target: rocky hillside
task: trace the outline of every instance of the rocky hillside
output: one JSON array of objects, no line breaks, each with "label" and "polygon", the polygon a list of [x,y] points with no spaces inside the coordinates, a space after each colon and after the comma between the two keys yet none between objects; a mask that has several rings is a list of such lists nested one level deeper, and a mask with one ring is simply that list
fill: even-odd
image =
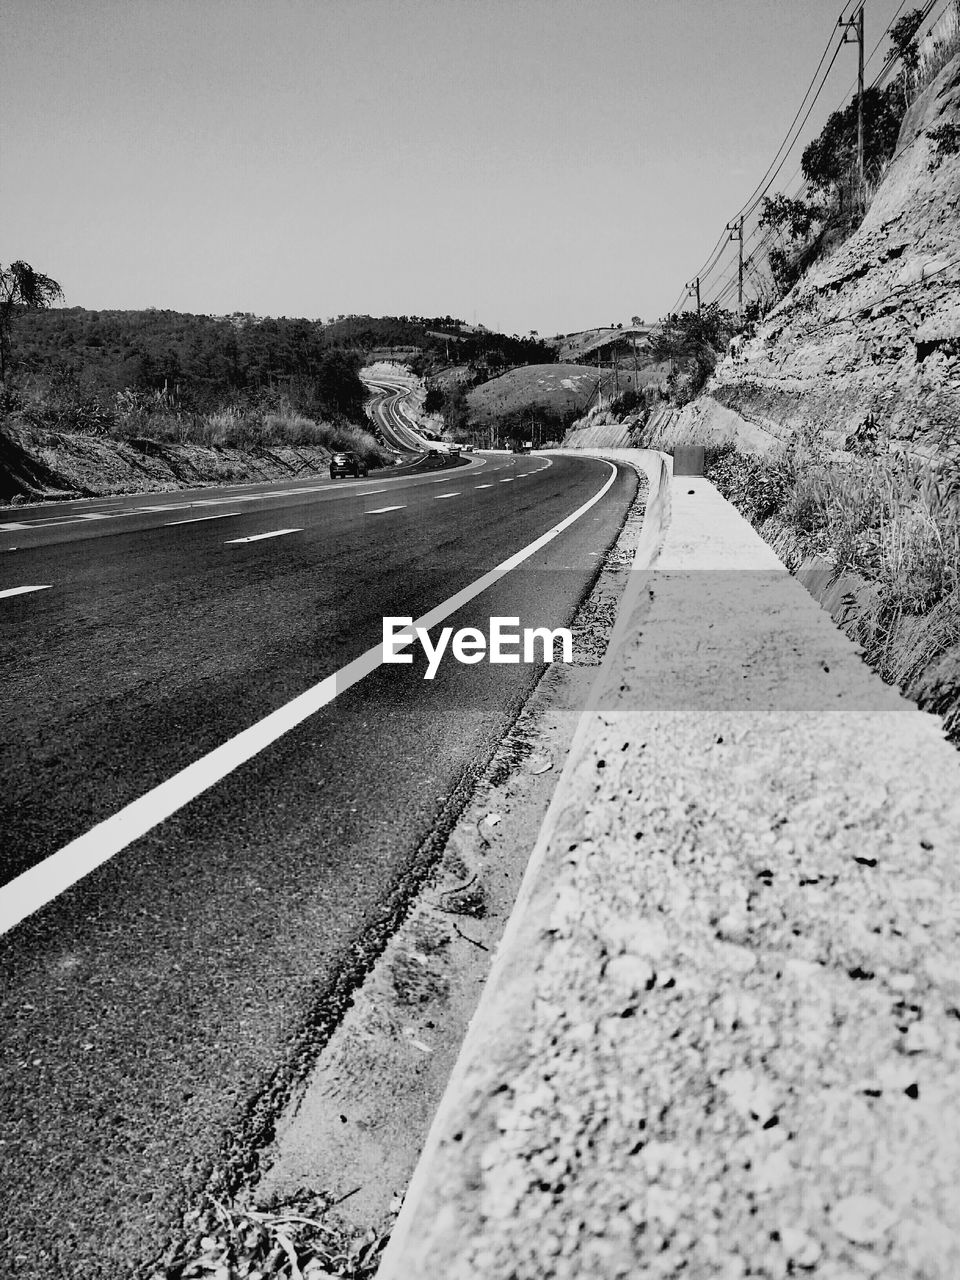
[{"label": "rocky hillside", "polygon": [[837,448],[851,442],[870,415],[881,433],[916,456],[960,460],[960,57],[956,56],[921,94],[904,118],[895,155],[860,229],[806,275],[762,323],[755,336],[720,362],[706,394],[677,414],[662,415],[652,443],[668,445],[680,439],[734,439],[747,449],[763,451],[808,430]]}]

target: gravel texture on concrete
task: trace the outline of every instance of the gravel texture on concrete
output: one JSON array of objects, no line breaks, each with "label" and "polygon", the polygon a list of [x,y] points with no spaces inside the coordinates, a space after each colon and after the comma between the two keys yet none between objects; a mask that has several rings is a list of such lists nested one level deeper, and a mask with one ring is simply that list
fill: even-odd
[{"label": "gravel texture on concrete", "polygon": [[637,574],[634,597],[544,824],[517,907],[379,1273],[380,1280],[529,1280],[650,1276],[954,1279],[960,1272],[960,1096],[955,1088],[960,1060],[960,765],[938,723],[885,686],[744,520],[704,480],[676,477],[660,557]]}]

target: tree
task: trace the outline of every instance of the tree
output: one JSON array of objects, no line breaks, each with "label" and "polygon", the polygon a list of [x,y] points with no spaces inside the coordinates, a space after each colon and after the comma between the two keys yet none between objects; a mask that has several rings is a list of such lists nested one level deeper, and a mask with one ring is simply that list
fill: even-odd
[{"label": "tree", "polygon": [[760,227],[767,226],[784,231],[790,238],[799,239],[809,235],[813,223],[823,217],[823,211],[819,206],[806,203],[805,201],[780,194],[773,197],[763,197],[759,219]]},{"label": "tree", "polygon": [[[801,163],[803,174],[812,186],[826,193],[844,186],[855,167],[857,150],[857,94],[849,104],[831,115],[820,135],[804,149]],[[886,91],[873,86],[865,90],[863,97],[864,135],[864,162],[867,170],[876,169],[891,156],[895,148],[902,116]]]},{"label": "tree", "polygon": [[902,63],[905,71],[912,72],[916,70],[919,59],[919,50],[916,36],[924,18],[924,10],[915,9],[902,16],[890,29],[891,47],[887,52],[885,61],[889,62],[899,59]]},{"label": "tree", "polygon": [[10,362],[10,334],[17,307],[44,309],[63,296],[61,286],[53,279],[37,271],[25,261],[16,260],[5,269],[0,263],[0,386],[5,390]]}]

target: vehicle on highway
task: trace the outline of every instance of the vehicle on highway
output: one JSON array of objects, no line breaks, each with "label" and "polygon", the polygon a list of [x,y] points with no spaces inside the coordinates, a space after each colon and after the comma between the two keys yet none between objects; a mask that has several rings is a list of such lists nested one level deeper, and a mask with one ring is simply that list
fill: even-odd
[{"label": "vehicle on highway", "polygon": [[352,475],[357,478],[367,476],[368,470],[367,464],[359,458],[357,454],[350,451],[343,451],[332,454],[330,464],[330,478],[346,475]]}]

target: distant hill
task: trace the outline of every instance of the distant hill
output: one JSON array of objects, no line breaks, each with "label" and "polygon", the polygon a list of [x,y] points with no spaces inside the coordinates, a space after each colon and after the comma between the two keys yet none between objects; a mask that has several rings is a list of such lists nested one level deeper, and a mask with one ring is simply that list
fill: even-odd
[{"label": "distant hill", "polygon": [[627,328],[609,327],[590,329],[556,337],[550,340],[557,352],[557,360],[561,362],[587,363],[590,356],[595,359],[598,353],[603,361],[615,357],[622,358],[631,357],[635,346],[642,360],[647,337],[654,326],[644,325]]},{"label": "distant hill", "polygon": [[388,358],[390,352],[413,363],[419,373],[434,373],[450,362],[473,364],[477,376],[486,376],[511,366],[552,361],[555,354],[550,345],[535,338],[491,332],[482,326],[473,326],[453,317],[377,317],[354,315],[341,317],[322,326],[323,340],[326,345],[348,347],[378,358]]},{"label": "distant hill", "polygon": [[[540,416],[564,422],[580,415],[597,396],[598,374],[596,368],[573,364],[540,364],[515,369],[472,388],[466,395],[472,424],[482,428],[495,421],[531,410]],[[615,387],[615,371],[604,369],[600,376],[602,393],[606,399],[613,394]],[[632,382],[621,373],[620,386],[622,391]]]},{"label": "distant hill", "polygon": [[639,360],[636,375],[631,362],[620,363],[619,367],[602,367],[598,373],[596,366],[571,363],[532,365],[512,370],[472,388],[466,397],[472,426],[482,428],[500,420],[529,412],[540,420],[567,426],[597,402],[598,382],[605,403],[617,395],[635,388],[640,391],[649,386],[662,384],[669,372],[669,364],[651,362],[648,356],[645,363]]}]

